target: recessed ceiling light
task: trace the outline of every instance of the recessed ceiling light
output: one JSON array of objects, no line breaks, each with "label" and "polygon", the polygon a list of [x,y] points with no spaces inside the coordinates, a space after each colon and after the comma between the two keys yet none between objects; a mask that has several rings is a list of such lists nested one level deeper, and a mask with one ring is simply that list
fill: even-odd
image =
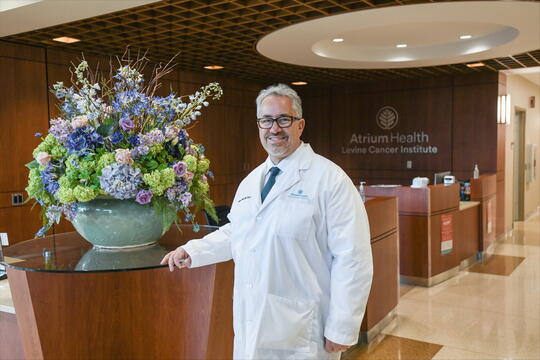
[{"label": "recessed ceiling light", "polygon": [[397,44],[396,47],[399,48],[406,48],[407,46],[407,44]]},{"label": "recessed ceiling light", "polygon": [[53,38],[54,41],[65,43],[69,43],[67,44],[78,42],[81,40],[79,39],[73,38],[64,36],[64,37]]},{"label": "recessed ceiling light", "polygon": [[306,85],[309,83],[302,81],[294,81],[296,82],[291,82],[292,85]]},{"label": "recessed ceiling light", "polygon": [[332,41],[336,43],[342,42],[345,40],[342,38],[334,38]]},{"label": "recessed ceiling light", "polygon": [[218,70],[223,69],[223,66],[215,65],[207,65],[209,66],[204,66],[204,69],[211,70]]},{"label": "recessed ceiling light", "polygon": [[477,63],[472,63],[466,64],[468,67],[472,68],[477,67],[481,67],[486,65],[482,62],[475,62]]},{"label": "recessed ceiling light", "polygon": [[461,35],[459,38],[463,40],[465,39],[469,39],[473,37],[472,36],[467,34],[468,35]]}]

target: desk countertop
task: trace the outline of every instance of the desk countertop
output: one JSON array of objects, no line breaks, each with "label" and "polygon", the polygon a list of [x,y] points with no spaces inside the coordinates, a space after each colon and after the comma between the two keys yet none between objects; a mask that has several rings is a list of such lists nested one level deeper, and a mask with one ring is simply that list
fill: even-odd
[{"label": "desk countertop", "polygon": [[460,201],[460,203],[459,210],[462,211],[470,208],[473,207],[480,205],[480,202],[476,201]]},{"label": "desk countertop", "polygon": [[0,312],[5,312],[15,314],[15,311],[12,297],[8,281],[7,279],[3,280],[0,280]]}]

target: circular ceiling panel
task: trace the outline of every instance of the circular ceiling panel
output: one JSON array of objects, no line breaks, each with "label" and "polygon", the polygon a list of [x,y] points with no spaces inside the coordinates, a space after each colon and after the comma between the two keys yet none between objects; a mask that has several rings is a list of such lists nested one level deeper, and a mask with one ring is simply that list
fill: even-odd
[{"label": "circular ceiling panel", "polygon": [[471,1],[400,6],[360,11],[317,19],[293,25],[270,33],[258,42],[256,48],[263,55],[273,60],[298,65],[331,68],[367,69],[430,66],[472,61],[506,56],[540,48],[540,6],[539,2]]}]

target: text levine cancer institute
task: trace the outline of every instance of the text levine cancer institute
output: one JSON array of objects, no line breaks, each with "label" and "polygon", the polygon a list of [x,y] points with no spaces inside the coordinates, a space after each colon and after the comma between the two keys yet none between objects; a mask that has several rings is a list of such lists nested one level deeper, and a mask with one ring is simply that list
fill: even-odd
[{"label": "text levine cancer institute", "polygon": [[341,152],[344,154],[385,154],[411,153],[422,154],[436,154],[438,151],[437,147],[428,145],[429,141],[429,135],[422,131],[415,131],[413,132],[404,134],[397,132],[384,135],[360,134],[352,134],[350,141],[348,146],[342,146]]}]

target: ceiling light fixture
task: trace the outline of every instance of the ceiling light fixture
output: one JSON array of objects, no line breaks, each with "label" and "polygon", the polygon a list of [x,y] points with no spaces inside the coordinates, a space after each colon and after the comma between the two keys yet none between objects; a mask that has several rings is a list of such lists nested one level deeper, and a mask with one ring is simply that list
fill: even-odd
[{"label": "ceiling light fixture", "polygon": [[332,41],[336,43],[342,42],[345,40],[342,38],[334,38]]},{"label": "ceiling light fixture", "polygon": [[204,66],[204,69],[211,70],[219,70],[224,68],[223,66],[215,65],[207,65],[209,66]]},{"label": "ceiling light fixture", "polygon": [[407,46],[407,44],[397,44],[396,47],[399,48],[406,48]]},{"label": "ceiling light fixture", "polygon": [[461,35],[459,38],[463,40],[472,38],[472,36],[467,34],[468,35]]},{"label": "ceiling light fixture", "polygon": [[79,39],[65,36],[63,37],[53,38],[53,41],[55,41],[69,44],[72,43],[78,42],[81,40]]},{"label": "ceiling light fixture", "polygon": [[468,67],[472,68],[477,67],[481,67],[486,65],[482,62],[475,62],[477,63],[472,63],[466,64]]},{"label": "ceiling light fixture", "polygon": [[298,86],[302,85],[306,85],[309,83],[302,81],[294,81],[296,82],[291,82],[292,85],[298,85]]}]

